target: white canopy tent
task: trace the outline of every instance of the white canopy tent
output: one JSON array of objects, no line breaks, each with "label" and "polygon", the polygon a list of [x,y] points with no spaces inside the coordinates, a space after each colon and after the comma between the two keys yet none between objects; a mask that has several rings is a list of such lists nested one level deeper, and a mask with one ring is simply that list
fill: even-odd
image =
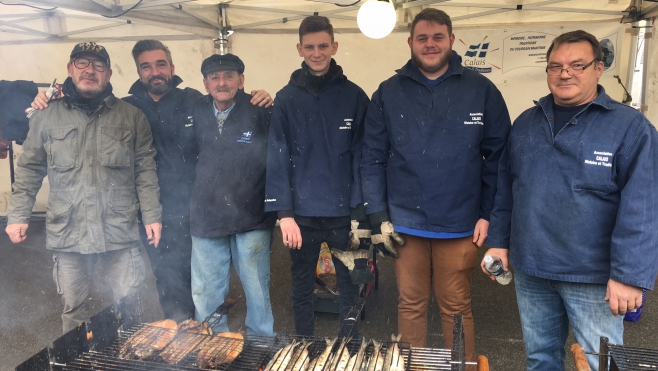
[{"label": "white canopy tent", "polygon": [[[598,37],[616,37],[614,70],[600,79],[608,93],[621,102],[625,93],[613,75],[618,75],[630,91],[638,44],[639,21],[658,16],[658,3],[647,0],[586,0],[394,0],[398,23],[392,34],[381,40],[368,39],[357,29],[356,18],[359,7],[365,0],[250,0],[220,1],[202,0],[0,0],[0,78],[8,80],[30,80],[47,84],[56,77],[61,83],[65,78],[69,52],[75,43],[94,40],[107,47],[112,59],[114,93],[123,97],[137,77],[130,51],[136,40],[152,38],[164,41],[171,49],[177,74],[183,78],[183,84],[204,91],[199,70],[202,60],[214,53],[233,52],[245,61],[246,90],[264,88],[273,95],[287,82],[291,72],[301,64],[295,48],[299,23],[306,15],[319,14],[331,18],[339,45],[336,58],[348,77],[370,94],[410,57],[406,40],[413,17],[423,8],[434,7],[444,10],[451,16],[456,36],[455,48],[462,56],[468,45],[498,37],[501,50],[513,34],[544,32],[549,40],[559,33],[581,28],[589,31],[598,30]],[[499,68],[506,60],[490,50],[488,63],[496,68],[489,77],[502,91],[513,119],[546,92],[544,63],[511,71]],[[656,94],[655,77],[658,69],[650,70],[651,45],[656,43],[647,32],[644,66],[649,91],[642,94],[645,115]],[[4,213],[9,193],[6,161],[0,161],[0,214]],[[43,207],[45,188],[38,200],[37,208]]]}]

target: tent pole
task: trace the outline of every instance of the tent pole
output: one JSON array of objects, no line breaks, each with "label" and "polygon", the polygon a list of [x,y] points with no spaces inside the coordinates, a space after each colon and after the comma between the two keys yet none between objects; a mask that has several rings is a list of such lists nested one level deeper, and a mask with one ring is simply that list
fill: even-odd
[{"label": "tent pole", "polygon": [[[655,42],[653,33],[653,20],[652,22],[652,28],[645,28],[644,41],[644,57],[643,66],[642,87],[642,91],[640,111],[646,116],[649,109],[648,88],[647,79],[649,75],[650,71],[651,61],[651,45]],[[648,23],[649,21],[645,22]]]},{"label": "tent pole", "polygon": [[627,77],[626,78],[626,89],[630,92],[632,92],[634,74],[637,61],[637,51],[639,36],[639,22],[633,22],[630,30],[631,34],[631,43],[629,56]]}]

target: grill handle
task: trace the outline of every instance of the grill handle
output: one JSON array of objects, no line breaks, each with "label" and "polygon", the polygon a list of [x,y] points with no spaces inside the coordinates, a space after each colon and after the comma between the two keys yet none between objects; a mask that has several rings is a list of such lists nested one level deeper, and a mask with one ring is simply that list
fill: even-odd
[{"label": "grill handle", "polygon": [[477,357],[477,371],[489,371],[489,364],[487,356],[481,355]]},{"label": "grill handle", "polygon": [[571,347],[571,351],[573,356],[576,367],[576,371],[590,371],[590,367],[583,349],[582,346],[575,342]]}]

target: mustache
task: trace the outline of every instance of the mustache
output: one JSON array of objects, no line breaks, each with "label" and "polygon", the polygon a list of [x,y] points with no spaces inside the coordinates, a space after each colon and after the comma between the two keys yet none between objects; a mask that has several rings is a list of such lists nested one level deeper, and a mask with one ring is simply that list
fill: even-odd
[{"label": "mustache", "polygon": [[81,77],[81,79],[86,79],[91,80],[97,82],[99,81],[96,75],[94,74],[83,74]]},{"label": "mustache", "polygon": [[231,90],[231,89],[227,87],[226,88],[222,87],[219,87],[215,89],[216,94],[217,93],[222,92],[229,92],[230,94]]},{"label": "mustache", "polygon": [[168,80],[162,75],[155,75],[157,76],[152,76],[148,81],[149,84],[153,82],[153,81],[157,79],[161,80],[166,83],[167,83]]}]

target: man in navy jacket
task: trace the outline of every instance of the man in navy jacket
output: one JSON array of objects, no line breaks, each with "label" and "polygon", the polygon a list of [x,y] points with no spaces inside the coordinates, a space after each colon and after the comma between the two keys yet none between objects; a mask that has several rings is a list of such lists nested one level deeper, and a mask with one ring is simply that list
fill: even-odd
[{"label": "man in navy jacket", "polygon": [[[290,81],[276,96],[270,130],[270,140],[267,163],[266,210],[278,212],[284,245],[290,247],[292,280],[292,294],[295,328],[298,335],[314,335],[314,311],[312,299],[315,273],[321,243],[326,241],[331,249],[345,250],[349,242],[351,208],[356,213],[362,198],[359,171],[359,162],[362,148],[363,122],[369,101],[363,90],[347,79],[332,57],[336,53],[338,46],[333,37],[333,28],[327,17],[311,16],[303,20],[299,28],[300,42],[297,46],[298,54],[305,59],[300,70],[293,72]],[[343,335],[358,335],[358,330],[353,321],[344,322],[358,293],[358,285],[352,283],[347,267],[334,256],[338,287],[340,294],[340,317]]]},{"label": "man in navy jacket", "polygon": [[[588,352],[598,352],[600,336],[605,336],[614,344],[623,344],[623,315],[642,304],[642,289],[653,289],[658,269],[658,132],[642,114],[610,98],[597,82],[603,73],[602,49],[596,37],[584,31],[573,31],[557,37],[547,51],[547,82],[551,93],[520,115],[515,122],[500,162],[497,193],[486,245],[492,247],[486,254],[499,257],[507,271],[508,255],[515,270],[515,283],[529,370],[564,370],[565,343],[570,324],[577,342]],[[592,370],[598,370],[598,356],[587,355]]]},{"label": "man in navy jacket", "polygon": [[373,95],[366,119],[361,170],[365,205],[373,226],[372,237],[387,243],[399,233],[407,241],[403,246],[397,245],[398,256],[394,262],[399,291],[398,324],[403,341],[409,341],[414,347],[424,347],[426,343],[427,312],[432,286],[440,309],[446,348],[451,346],[454,314],[463,314],[467,360],[475,361],[474,328],[470,302],[471,273],[477,262],[477,248],[484,243],[495,193],[498,161],[510,129],[510,121],[505,102],[497,88],[487,78],[461,65],[461,57],[452,51],[453,37],[450,16],[437,9],[424,9],[413,20],[409,41],[412,59],[392,77],[382,83]]}]

